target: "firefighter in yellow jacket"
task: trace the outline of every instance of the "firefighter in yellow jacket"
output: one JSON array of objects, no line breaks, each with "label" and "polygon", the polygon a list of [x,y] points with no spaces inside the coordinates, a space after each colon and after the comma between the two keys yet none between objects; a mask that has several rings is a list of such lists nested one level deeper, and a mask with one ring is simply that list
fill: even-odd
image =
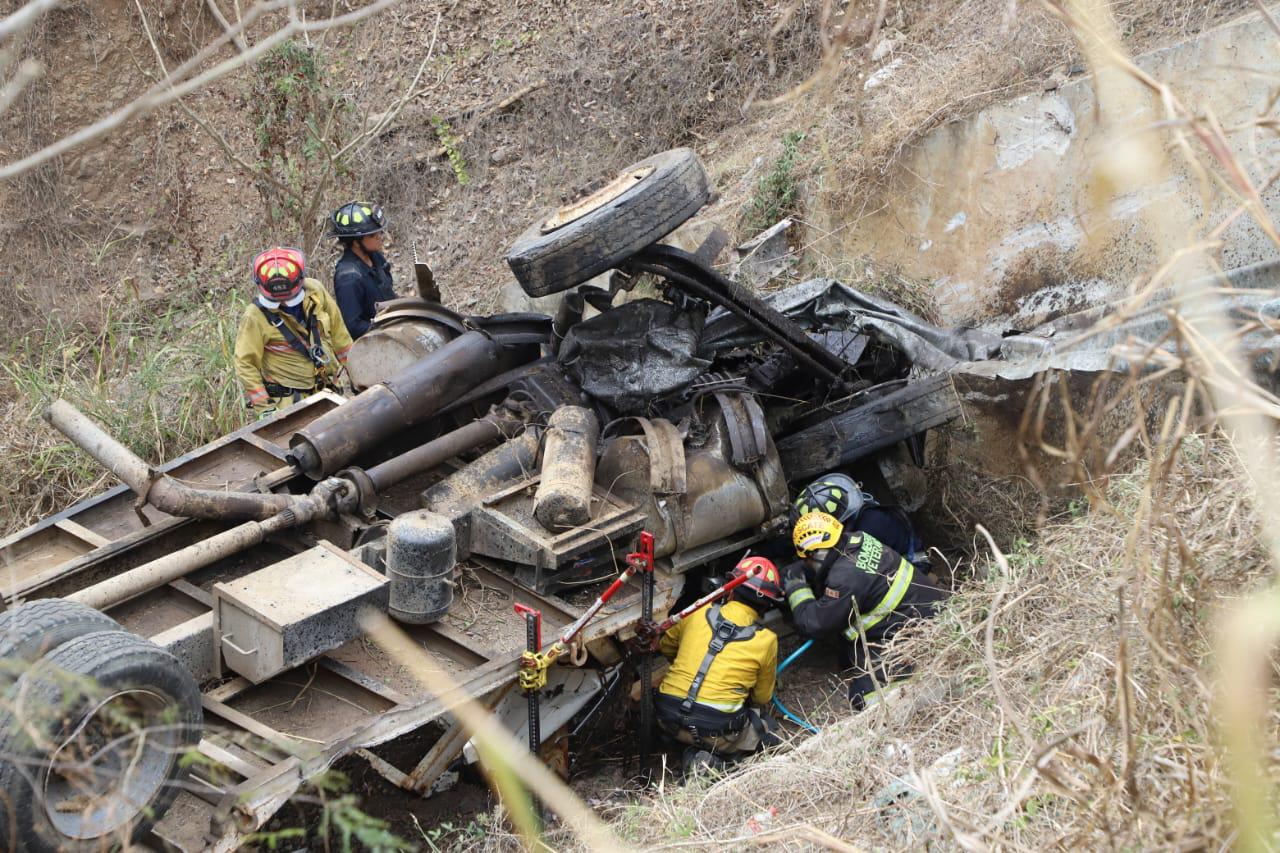
[{"label": "firefighter in yellow jacket", "polygon": [[673,662],[659,689],[655,703],[657,723],[667,734],[690,747],[684,754],[684,765],[720,766],[712,756],[739,756],[778,742],[773,721],[752,705],[766,709],[775,691],[778,640],[774,632],[758,624],[765,613],[784,599],[780,573],[773,563],[762,557],[746,557],[734,568],[733,575],[756,574],[733,590],[731,601],[697,612],[668,630],[661,638],[659,651]]},{"label": "firefighter in yellow jacket", "polygon": [[336,388],[352,342],[336,302],[317,280],[305,277],[305,260],[301,250],[276,247],[260,253],[253,261],[252,274],[259,293],[246,309],[240,323],[235,346],[235,371],[244,391],[247,405],[262,418],[324,388]]}]

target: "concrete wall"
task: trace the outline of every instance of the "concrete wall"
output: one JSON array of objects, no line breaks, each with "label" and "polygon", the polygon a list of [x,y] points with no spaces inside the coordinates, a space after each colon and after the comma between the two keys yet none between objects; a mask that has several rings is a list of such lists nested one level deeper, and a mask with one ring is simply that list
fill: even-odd
[{"label": "concrete wall", "polygon": [[[1109,198],[1094,170],[1110,136],[1099,128],[1092,77],[1083,74],[1054,89],[1019,98],[932,131],[909,153],[893,181],[884,210],[857,223],[849,250],[898,267],[904,274],[936,283],[935,294],[946,324],[978,324],[1010,315],[1023,327],[1121,296],[1136,277],[1150,274],[1165,258],[1144,226],[1150,206],[1180,202],[1188,207],[1200,233],[1188,233],[1179,246],[1206,235],[1236,204],[1225,192],[1193,175],[1175,150],[1169,132],[1150,129],[1163,116],[1153,99],[1126,119],[1134,132],[1157,133],[1169,154],[1168,178],[1142,191]],[[1256,13],[1189,41],[1139,57],[1139,66],[1171,87],[1191,109],[1208,108],[1227,129],[1246,124],[1264,113],[1280,76],[1280,39]],[[1227,269],[1280,257],[1280,252],[1246,216],[1227,231],[1223,260]],[[1280,140],[1266,134],[1237,130],[1230,141],[1257,185],[1280,164]],[[1264,204],[1273,214],[1280,209],[1280,186],[1264,194]]]}]

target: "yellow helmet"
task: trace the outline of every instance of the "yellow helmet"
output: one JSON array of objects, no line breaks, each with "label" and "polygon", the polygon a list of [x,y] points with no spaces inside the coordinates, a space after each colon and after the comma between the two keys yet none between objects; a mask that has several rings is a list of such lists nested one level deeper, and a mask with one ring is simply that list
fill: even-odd
[{"label": "yellow helmet", "polygon": [[798,556],[805,558],[815,551],[833,548],[839,541],[843,531],[843,525],[833,516],[823,512],[809,512],[798,519],[793,530],[793,543]]}]

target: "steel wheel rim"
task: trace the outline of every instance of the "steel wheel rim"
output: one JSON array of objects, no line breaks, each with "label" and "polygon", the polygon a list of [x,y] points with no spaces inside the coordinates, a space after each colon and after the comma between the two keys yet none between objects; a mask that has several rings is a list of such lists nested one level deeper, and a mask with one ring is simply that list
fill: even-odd
[{"label": "steel wheel rim", "polygon": [[116,692],[94,705],[55,749],[43,774],[41,789],[43,807],[50,824],[65,837],[80,840],[98,839],[123,829],[138,817],[166,784],[172,766],[182,745],[181,729],[173,718],[173,703],[151,690],[133,689]]}]

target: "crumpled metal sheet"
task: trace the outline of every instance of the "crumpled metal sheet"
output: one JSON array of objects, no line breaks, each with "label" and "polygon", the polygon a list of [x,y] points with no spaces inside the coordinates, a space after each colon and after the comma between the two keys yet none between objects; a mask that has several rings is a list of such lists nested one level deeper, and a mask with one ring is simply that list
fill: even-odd
[{"label": "crumpled metal sheet", "polygon": [[[831,279],[812,279],[769,296],[770,303],[780,312],[819,331],[810,334],[830,336],[832,328],[861,332],[906,354],[914,371],[942,372],[1021,381],[1050,370],[1091,372],[1128,370],[1128,364],[1114,347],[1132,333],[1133,325],[1070,347],[1062,346],[1073,336],[1049,323],[1032,334],[1004,335],[985,329],[959,327],[945,330],[884,299],[866,294]],[[707,350],[746,345],[759,339],[753,330],[726,312],[717,310],[709,316],[703,344]],[[1072,328],[1072,317],[1062,319],[1065,328]]]},{"label": "crumpled metal sheet", "polygon": [[[886,300],[863,293],[832,279],[812,279],[769,296],[766,300],[782,314],[816,329],[843,329],[860,331],[903,352],[917,368],[945,371],[960,362],[979,361],[996,357],[1000,354],[1001,336],[987,330],[968,328],[943,329]],[[726,311],[718,309],[709,316],[703,346],[716,349],[747,345],[760,339],[754,330]]]},{"label": "crumpled metal sheet", "polygon": [[690,311],[653,299],[641,299],[626,303],[572,327],[561,346],[559,360],[587,393],[624,415],[646,414],[654,400],[686,387],[710,366],[711,362],[699,354],[705,315],[700,311]]}]

